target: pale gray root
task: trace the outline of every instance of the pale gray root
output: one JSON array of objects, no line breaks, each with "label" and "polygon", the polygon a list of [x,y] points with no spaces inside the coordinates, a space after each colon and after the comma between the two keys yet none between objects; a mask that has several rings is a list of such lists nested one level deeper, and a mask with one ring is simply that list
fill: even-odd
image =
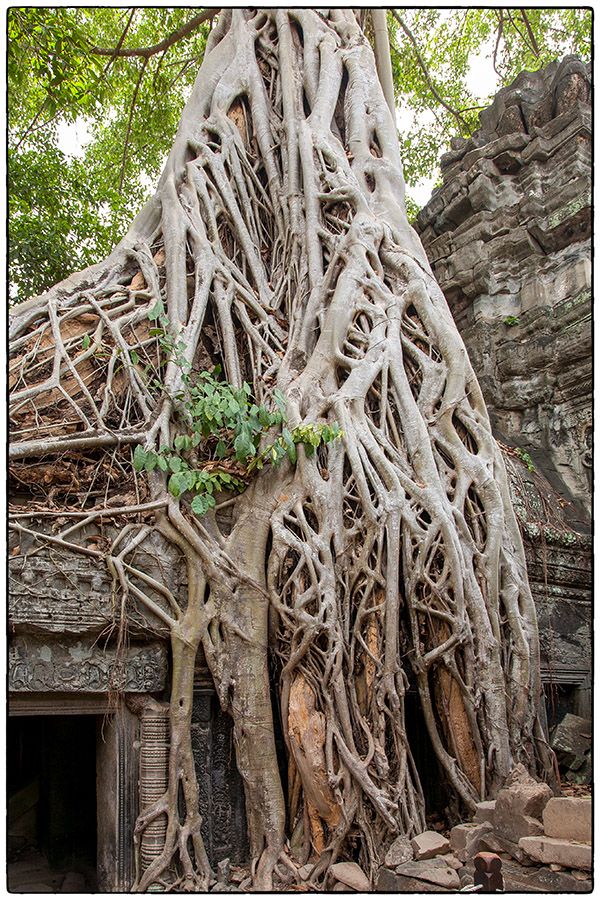
[{"label": "pale gray root", "polygon": [[[372,52],[350,11],[229,10],[220,17],[155,196],[109,259],[14,311],[10,376],[15,477],[29,480],[50,464],[82,481],[84,460],[111,466],[106,496],[119,478],[129,484],[130,500],[118,506],[122,530],[105,555],[124,614],[135,603],[170,630],[173,658],[169,791],[137,824],[137,840],[153,816],[168,815],[167,844],[159,859],[135,883],[140,891],[161,880],[170,889],[205,890],[211,874],[202,843],[190,735],[194,659],[201,644],[222,705],[233,717],[238,766],[245,786],[255,889],[270,889],[274,867],[293,831],[303,839],[304,853],[321,859],[314,879],[324,884],[329,866],[359,842],[359,861],[371,876],[393,836],[424,829],[425,802],[406,733],[406,692],[414,681],[432,744],[451,791],[468,808],[495,792],[517,760],[546,775],[552,765],[536,718],[540,693],[537,627],[519,532],[510,504],[504,467],[466,351],[404,209],[404,188],[395,127],[378,81]],[[200,520],[167,494],[164,475],[132,476],[131,445],[167,445],[182,428],[174,398],[181,386],[181,370],[163,355],[147,317],[159,297],[195,371],[219,362],[231,384],[251,381],[257,401],[269,403],[274,386],[287,395],[289,424],[338,421],[344,436],[309,458],[300,447],[297,465],[262,470],[244,494]],[[155,532],[178,550],[188,569],[188,597],[173,597],[167,586],[136,567],[135,552]],[[37,525],[16,524],[70,552],[91,552],[78,519],[48,537],[56,503],[36,506]],[[284,797],[276,754],[268,667],[272,667],[289,762],[289,792]],[[155,377],[165,385],[160,397],[148,386]]]}]

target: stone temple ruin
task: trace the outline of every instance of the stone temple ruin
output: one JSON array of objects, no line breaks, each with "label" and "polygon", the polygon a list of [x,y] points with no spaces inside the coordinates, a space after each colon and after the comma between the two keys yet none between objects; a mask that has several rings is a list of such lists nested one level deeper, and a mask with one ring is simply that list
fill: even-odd
[{"label": "stone temple ruin", "polygon": [[590,715],[592,358],[591,295],[591,135],[590,68],[571,56],[536,73],[522,73],[513,84],[499,92],[491,106],[480,115],[481,127],[469,140],[459,139],[441,161],[443,181],[415,223],[438,281],[453,312],[483,390],[496,438],[507,447],[507,462],[513,477],[513,498],[524,535],[530,582],[538,610],[542,651],[542,675],[546,685],[549,724],[554,727],[567,712],[585,718]]},{"label": "stone temple ruin", "polygon": [[[548,723],[564,779],[584,784],[590,780],[589,752],[591,603],[591,270],[590,235],[591,132],[590,69],[572,57],[536,73],[524,73],[481,114],[481,129],[468,140],[459,139],[442,159],[442,182],[415,224],[465,341],[484,392],[497,438],[505,447],[515,503],[525,539],[530,578],[540,622]],[[32,555],[25,530],[10,546],[19,548],[9,560],[9,620],[8,823],[9,863],[27,843],[34,843],[58,871],[78,870],[82,879],[74,889],[128,891],[134,879],[133,830],[136,816],[164,791],[168,745],[166,690],[169,679],[167,634],[159,621],[129,621],[127,634],[115,633],[110,580],[96,554],[102,539],[91,527],[87,562],[49,544]],[[231,725],[219,708],[207,666],[198,659],[194,692],[193,743],[204,816],[203,836],[213,867],[227,857],[233,864],[246,858],[247,842],[241,781],[235,767]],[[164,824],[158,819],[143,835],[140,854],[144,867],[161,851]],[[173,594],[181,590],[184,574],[158,553],[146,555],[147,571],[169,572]],[[379,890],[427,890],[417,876],[407,889],[396,881],[391,867]],[[11,496],[16,502],[28,475],[18,464],[11,469]],[[68,462],[44,474],[47,485],[69,478]],[[459,858],[474,833],[454,832],[452,848]],[[540,876],[541,890],[579,889]],[[536,844],[530,859],[552,864]],[[471,829],[489,822],[483,809]],[[534,830],[527,839],[544,843],[544,834]]]}]

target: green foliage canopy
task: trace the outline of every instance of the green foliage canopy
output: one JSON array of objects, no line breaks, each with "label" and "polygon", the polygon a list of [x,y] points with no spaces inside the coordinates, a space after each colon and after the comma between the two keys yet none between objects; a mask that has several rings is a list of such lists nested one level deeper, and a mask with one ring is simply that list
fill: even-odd
[{"label": "green foliage canopy", "polygon": [[[27,7],[8,10],[9,186],[10,296],[16,302],[38,293],[70,273],[105,257],[151,192],[173,140],[177,125],[203,55],[212,12],[185,8]],[[393,69],[407,187],[436,171],[439,156],[454,134],[468,135],[477,128],[479,110],[489,104],[491,93],[481,96],[471,88],[469,75],[474,58],[484,54],[492,59],[499,86],[509,83],[523,69],[535,70],[570,52],[589,60],[591,51],[591,12],[590,8],[472,9],[391,9],[388,14]],[[77,123],[90,135],[79,155],[67,155],[60,147],[65,127]],[[409,201],[409,214],[416,212],[415,203]]]}]

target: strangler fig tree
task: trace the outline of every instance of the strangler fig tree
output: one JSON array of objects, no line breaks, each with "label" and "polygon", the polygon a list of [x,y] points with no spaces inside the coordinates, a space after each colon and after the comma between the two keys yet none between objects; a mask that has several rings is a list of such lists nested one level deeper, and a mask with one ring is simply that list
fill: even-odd
[{"label": "strangler fig tree", "polygon": [[[221,12],[155,195],[105,262],[81,272],[14,310],[11,335],[11,462],[18,467],[68,463],[78,482],[101,477],[131,491],[131,501],[115,504],[61,501],[72,516],[53,529],[56,492],[30,521],[21,514],[12,525],[65,552],[98,554],[114,578],[116,610],[143,609],[169,630],[172,656],[168,790],[137,821],[137,838],[159,815],[168,819],[163,852],[137,877],[136,888],[206,889],[211,874],[200,834],[201,815],[190,738],[194,662],[201,646],[222,706],[233,718],[237,764],[244,783],[254,889],[270,889],[276,863],[290,863],[290,835],[295,832],[318,863],[312,878],[323,885],[332,862],[353,856],[371,876],[393,837],[424,830],[425,801],[406,731],[405,704],[408,683],[415,683],[425,724],[448,789],[467,809],[495,792],[516,761],[544,775],[551,765],[538,714],[540,695],[537,625],[519,533],[510,503],[505,470],[465,348],[404,209],[402,168],[395,128],[378,79],[371,47],[351,10],[241,9]],[[242,390],[265,422],[235,446],[238,408],[230,401],[213,427],[193,429],[208,407],[190,405],[190,391],[212,378],[229,397]],[[187,571],[187,595],[175,597],[166,584],[135,566],[135,551],[157,537],[175,549]],[[196,473],[232,472],[215,499],[191,510],[196,474],[169,492],[168,482],[183,467]],[[283,435],[295,433],[294,452],[262,467],[248,463]],[[269,672],[284,733],[288,778],[284,792],[274,734]],[[84,539],[89,522],[103,530],[107,545],[96,549]],[[274,420],[278,397],[286,416]]]}]

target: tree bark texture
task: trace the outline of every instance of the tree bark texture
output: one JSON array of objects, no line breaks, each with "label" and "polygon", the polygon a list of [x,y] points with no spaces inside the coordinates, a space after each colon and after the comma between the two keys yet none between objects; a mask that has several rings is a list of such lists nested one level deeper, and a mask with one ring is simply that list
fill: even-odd
[{"label": "tree bark texture", "polygon": [[[173,659],[169,790],[137,823],[137,837],[157,815],[169,817],[164,853],[135,882],[138,890],[161,882],[172,889],[206,890],[211,871],[202,845],[190,733],[194,657],[201,644],[222,705],[233,717],[238,767],[244,780],[255,889],[269,889],[277,861],[288,857],[290,834],[301,835],[305,855],[320,860],[312,880],[325,885],[329,864],[353,854],[371,875],[393,837],[424,830],[425,802],[406,733],[405,706],[408,682],[416,684],[426,726],[449,789],[466,808],[493,794],[518,760],[543,775],[551,765],[536,712],[540,693],[537,627],[519,532],[510,504],[505,470],[465,348],[404,209],[404,186],[395,127],[376,74],[374,55],[350,10],[226,10],[220,15],[156,194],[109,258],[13,310],[10,378],[13,467],[17,478],[57,483],[61,471],[79,482],[86,497],[127,485],[126,500],[72,503],[61,487],[12,525],[65,553],[98,553],[110,569],[123,616],[137,606],[169,628]],[[184,502],[169,498],[163,473],[134,477],[130,454],[135,443],[158,450],[182,430],[175,397],[181,388],[181,368],[165,356],[147,318],[159,298],[195,372],[220,362],[230,384],[251,383],[257,402],[268,403],[275,386],[285,394],[290,426],[338,421],[344,436],[308,457],[300,446],[297,464],[263,469],[244,492],[198,520]],[[135,554],[155,534],[177,549],[187,572],[187,597],[174,597],[166,585],[136,566]],[[288,777],[284,793],[276,751],[268,672],[276,671],[275,690],[286,745]],[[85,539],[89,523],[111,535],[107,548],[94,550]],[[50,528],[57,509],[72,510],[65,526]],[[164,385],[159,396],[148,387],[152,376]]]}]

